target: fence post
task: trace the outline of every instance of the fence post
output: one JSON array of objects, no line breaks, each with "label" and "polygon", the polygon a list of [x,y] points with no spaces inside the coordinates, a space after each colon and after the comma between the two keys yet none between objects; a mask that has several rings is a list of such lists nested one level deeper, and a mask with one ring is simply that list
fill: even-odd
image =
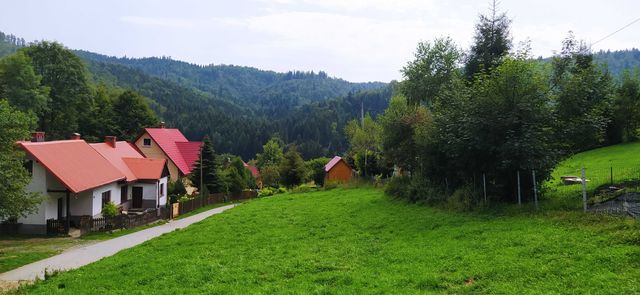
[{"label": "fence post", "polygon": [[583,204],[583,211],[586,212],[587,212],[587,198],[586,185],[585,168],[583,167],[581,171],[582,177],[582,186]]},{"label": "fence post", "polygon": [[610,184],[612,187],[614,183],[613,180],[613,169],[611,165],[610,170]]},{"label": "fence post", "polygon": [[487,196],[486,181],[486,177],[484,172],[482,176],[483,181],[483,185],[484,199],[485,203],[487,203]]},{"label": "fence post", "polygon": [[535,209],[538,210],[538,201],[537,190],[537,186],[535,174],[535,170],[533,168],[532,170],[532,175],[533,187],[534,197]]},{"label": "fence post", "polygon": [[517,172],[517,190],[518,204],[520,207],[521,203],[521,195],[520,178],[520,174],[518,169]]}]

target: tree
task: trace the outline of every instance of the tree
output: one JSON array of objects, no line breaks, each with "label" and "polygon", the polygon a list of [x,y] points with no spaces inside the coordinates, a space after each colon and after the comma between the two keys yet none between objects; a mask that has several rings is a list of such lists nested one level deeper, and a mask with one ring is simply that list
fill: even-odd
[{"label": "tree", "polygon": [[309,174],[307,178],[313,181],[318,186],[324,186],[325,175],[326,173],[324,169],[325,165],[331,160],[325,157],[321,157],[319,158],[313,159],[305,162],[306,169]]},{"label": "tree", "polygon": [[93,99],[87,77],[88,73],[79,57],[58,43],[43,41],[32,45],[22,50],[31,59],[33,68],[38,75],[42,77],[41,84],[49,88],[50,102],[43,115],[39,119],[39,129],[46,132],[51,139],[67,138],[71,133],[78,132],[89,135],[93,131],[87,128],[91,115],[90,111],[93,105]]},{"label": "tree", "polygon": [[457,68],[460,60],[461,54],[452,39],[447,37],[434,40],[433,44],[428,42],[419,42],[415,55],[415,59],[407,64],[401,71],[405,79],[401,88],[402,92],[408,99],[409,103],[416,104],[423,102],[430,103],[437,99],[443,88],[448,86],[453,76],[457,74]]},{"label": "tree", "polygon": [[304,161],[298,152],[295,145],[289,145],[287,151],[284,156],[284,160],[281,165],[280,171],[281,179],[282,183],[287,187],[292,187],[300,184],[304,181],[306,173]]},{"label": "tree", "polygon": [[191,180],[195,187],[202,191],[205,189],[201,187],[201,177],[202,179],[202,183],[206,188],[208,192],[214,193],[223,192],[224,190],[224,182],[221,173],[220,165],[216,158],[216,156],[209,138],[205,136],[201,150],[201,157],[197,160],[191,175]]},{"label": "tree", "polygon": [[25,114],[10,106],[7,101],[0,100],[0,220],[5,220],[9,218],[15,218],[36,212],[42,199],[41,195],[33,193],[26,193],[25,188],[31,182],[31,177],[26,169],[24,169],[24,153],[16,149],[15,142],[29,137],[29,132],[35,125],[35,119],[32,115]]},{"label": "tree", "polygon": [[403,170],[410,171],[414,171],[419,164],[417,158],[419,154],[416,141],[416,137],[420,126],[431,122],[431,116],[429,111],[423,106],[416,106],[410,105],[405,97],[401,96],[396,96],[392,98],[390,103],[384,114],[379,117],[379,121],[381,126],[381,145],[382,151],[387,159]]},{"label": "tree", "polygon": [[576,41],[571,32],[563,42],[563,49],[561,53],[553,58],[552,91],[554,97],[555,111],[560,128],[557,137],[565,140],[565,150],[569,154],[586,150],[602,145],[605,141],[605,134],[607,126],[611,120],[608,114],[613,95],[613,91],[611,78],[607,71],[600,68],[593,62],[593,56],[584,43]]},{"label": "tree", "polygon": [[130,90],[127,90],[117,97],[113,105],[113,111],[116,127],[119,133],[118,137],[128,140],[134,140],[140,131],[144,128],[157,125],[158,120],[150,108],[144,97]]},{"label": "tree", "polygon": [[36,74],[31,64],[31,59],[27,56],[21,50],[16,53],[0,60],[0,97],[6,98],[12,106],[23,112],[32,112],[37,116],[42,116],[47,107],[49,98],[48,96],[49,88],[40,85],[41,77]]},{"label": "tree", "polygon": [[256,159],[257,157],[257,165],[260,169],[266,166],[279,166],[282,162],[284,158],[282,148],[282,141],[276,137],[272,137],[268,142],[264,144],[262,153],[257,154]]},{"label": "tree", "polygon": [[280,167],[273,165],[268,165],[261,168],[260,167],[260,171],[264,186],[269,187],[278,187],[280,182],[281,177],[280,174]]},{"label": "tree", "polygon": [[489,15],[480,15],[479,20],[475,27],[474,42],[469,52],[465,66],[465,72],[468,80],[472,80],[475,74],[482,72],[488,73],[494,68],[499,65],[501,59],[506,56],[511,48],[510,27],[511,21],[505,14],[498,11],[496,0],[492,0],[491,6]]},{"label": "tree", "polygon": [[610,143],[618,143],[624,141],[633,141],[638,139],[638,130],[640,127],[640,73],[637,68],[634,72],[626,71],[623,72],[621,84],[616,91],[613,106],[613,124],[609,131],[609,139]]},{"label": "tree", "polygon": [[362,121],[360,125],[357,120],[350,121],[345,128],[345,134],[350,144],[350,150],[354,158],[362,157],[363,161],[362,162],[356,161],[356,163],[363,163],[358,168],[363,176],[373,176],[369,172],[370,167],[368,165],[368,154],[371,153],[376,157],[380,155],[381,130],[380,125],[367,114]]},{"label": "tree", "polygon": [[246,182],[242,175],[241,170],[238,170],[235,166],[231,165],[226,169],[224,173],[225,177],[226,191],[235,195],[239,195],[246,187]]}]

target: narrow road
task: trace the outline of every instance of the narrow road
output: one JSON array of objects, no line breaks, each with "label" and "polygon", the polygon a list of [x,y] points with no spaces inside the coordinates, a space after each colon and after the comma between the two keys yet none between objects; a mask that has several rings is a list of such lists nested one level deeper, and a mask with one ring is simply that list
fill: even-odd
[{"label": "narrow road", "polygon": [[122,250],[138,245],[146,241],[172,231],[186,227],[213,215],[218,214],[228,209],[233,208],[237,204],[232,204],[203,212],[183,219],[171,221],[168,223],[112,239],[82,247],[72,249],[55,256],[29,264],[7,272],[0,274],[0,285],[16,285],[22,282],[29,281],[33,281],[37,278],[44,279],[45,272],[62,271],[78,268],[99,260],[105,257],[111,256]]}]

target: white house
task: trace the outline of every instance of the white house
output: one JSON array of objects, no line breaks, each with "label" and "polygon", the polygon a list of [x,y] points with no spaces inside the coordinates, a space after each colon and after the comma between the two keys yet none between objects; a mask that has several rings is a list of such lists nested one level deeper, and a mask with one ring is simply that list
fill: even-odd
[{"label": "white house", "polygon": [[[26,166],[33,178],[25,190],[32,192],[38,192],[45,196],[36,213],[18,219],[20,226],[18,230],[23,233],[46,233],[46,224],[48,219],[64,219],[67,226],[74,226],[81,216],[99,217],[105,203],[112,202],[126,209],[137,206],[142,209],[151,207],[155,208],[166,204],[166,183],[167,179],[166,164],[156,159],[144,159],[140,153],[125,157],[118,160],[124,163],[124,168],[114,157],[105,156],[97,150],[102,148],[90,145],[76,135],[71,140],[44,141],[44,132],[35,132],[31,142],[23,141],[17,143],[27,154],[28,160]],[[123,169],[130,166],[135,168],[129,168],[130,176]],[[124,191],[127,197],[124,203],[121,195]],[[146,192],[148,203],[143,202]],[[131,204],[124,204],[131,200]]]}]

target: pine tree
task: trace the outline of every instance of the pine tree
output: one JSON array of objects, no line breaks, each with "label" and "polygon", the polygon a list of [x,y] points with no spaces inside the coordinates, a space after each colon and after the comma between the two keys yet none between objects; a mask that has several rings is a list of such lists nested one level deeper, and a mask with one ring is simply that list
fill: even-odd
[{"label": "pine tree", "polygon": [[201,156],[197,161],[191,175],[191,180],[195,187],[201,190],[201,171],[202,173],[202,183],[210,193],[218,193],[224,191],[224,185],[220,169],[220,165],[216,158],[216,156],[211,142],[209,138],[205,136],[201,150]]},{"label": "pine tree", "polygon": [[475,30],[474,42],[469,53],[465,68],[465,72],[469,80],[472,80],[475,74],[481,72],[488,73],[499,64],[501,59],[508,53],[512,46],[510,34],[510,28],[511,20],[503,13],[499,12],[496,1],[493,0],[490,10],[490,15],[480,15],[479,21],[476,25]]},{"label": "pine tree", "polygon": [[298,152],[295,145],[290,145],[287,151],[284,156],[284,160],[281,166],[280,172],[282,184],[288,187],[292,187],[301,184],[304,180],[306,173],[306,169],[304,161],[301,156]]}]

